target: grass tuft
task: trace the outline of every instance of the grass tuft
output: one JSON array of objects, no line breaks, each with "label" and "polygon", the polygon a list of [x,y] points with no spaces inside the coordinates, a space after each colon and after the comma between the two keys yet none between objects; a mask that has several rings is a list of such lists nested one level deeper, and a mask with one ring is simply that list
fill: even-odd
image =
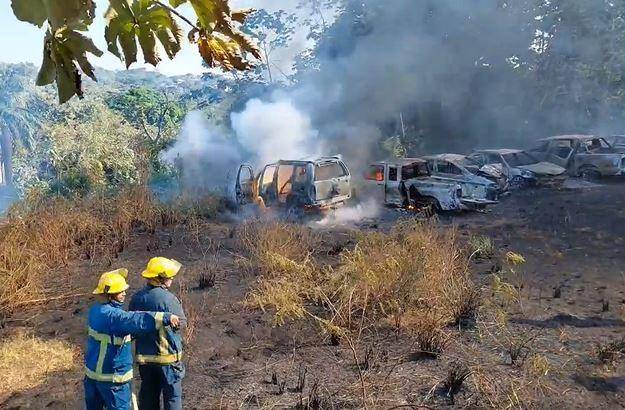
[{"label": "grass tuft", "polygon": [[78,364],[79,349],[63,341],[54,339],[50,340],[43,340],[23,333],[19,333],[0,342],[0,372],[2,376],[0,380],[0,403],[7,399],[7,395],[12,394],[34,388],[44,383],[47,377],[53,374],[76,369]]}]

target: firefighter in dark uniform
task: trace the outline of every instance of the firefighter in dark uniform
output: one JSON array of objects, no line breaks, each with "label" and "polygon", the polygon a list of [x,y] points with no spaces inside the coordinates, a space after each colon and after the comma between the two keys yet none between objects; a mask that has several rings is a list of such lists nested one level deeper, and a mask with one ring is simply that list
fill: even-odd
[{"label": "firefighter in dark uniform", "polygon": [[[165,410],[182,410],[182,381],[186,371],[182,362],[182,337],[179,329],[162,328],[157,331],[137,337],[136,342],[136,362],[138,363],[141,380],[141,386],[139,394],[139,409],[149,410],[160,409],[160,400],[162,395]],[[149,281],[146,286],[132,297],[129,307],[130,311],[148,311],[165,312],[177,315],[180,319],[182,325],[186,324],[186,319],[180,300],[168,290],[182,265],[175,260],[162,257],[151,258],[142,276]]]}]

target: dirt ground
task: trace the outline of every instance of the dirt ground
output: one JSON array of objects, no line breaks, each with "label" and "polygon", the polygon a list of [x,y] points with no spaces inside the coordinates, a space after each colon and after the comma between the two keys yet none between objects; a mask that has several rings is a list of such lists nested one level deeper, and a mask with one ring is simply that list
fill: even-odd
[{"label": "dirt ground", "polygon": [[[625,365],[599,363],[593,354],[597,345],[623,338],[625,299],[625,182],[607,181],[596,187],[579,189],[532,189],[514,193],[485,213],[468,213],[439,216],[440,225],[456,225],[463,236],[486,235],[494,241],[497,257],[473,263],[474,278],[488,293],[493,271],[521,286],[522,301],[509,318],[512,335],[532,334],[531,354],[544,359],[543,375],[530,371],[538,365],[511,366],[500,344],[478,327],[466,330],[450,329],[450,345],[437,360],[427,360],[414,354],[414,342],[406,335],[383,330],[362,339],[353,350],[345,344],[336,345],[321,336],[309,323],[294,323],[280,328],[272,327],[269,315],[247,310],[241,305],[250,281],[237,266],[236,222],[225,220],[207,225],[196,237],[197,247],[187,234],[174,230],[158,232],[155,239],[138,233],[134,245],[109,264],[83,262],[58,273],[58,278],[71,278],[71,294],[91,291],[101,271],[117,267],[128,267],[132,273],[130,294],[142,285],[139,273],[149,258],[157,253],[180,260],[186,266],[174,291],[179,292],[182,281],[184,306],[194,327],[186,351],[187,376],[184,385],[185,408],[293,408],[308,404],[322,408],[361,408],[363,389],[372,408],[481,408],[491,405],[498,407],[565,408],[622,408],[625,390]],[[82,296],[24,310],[7,319],[0,331],[0,338],[25,327],[41,338],[62,338],[82,347],[86,337],[86,313],[93,297]],[[0,408],[82,409],[82,373],[79,365],[74,371],[52,375],[34,390],[16,393],[0,404]],[[379,217],[355,227],[323,228],[331,232],[323,251],[330,255],[349,243],[352,229],[386,229],[404,213],[387,209]],[[470,364],[472,372],[453,402],[439,391],[449,369],[457,362]],[[527,262],[509,272],[502,261],[509,250],[523,255]],[[216,285],[208,289],[197,289],[200,272],[216,272]],[[504,401],[490,404],[486,391],[501,392]],[[355,364],[354,352],[359,359],[362,375]]]}]

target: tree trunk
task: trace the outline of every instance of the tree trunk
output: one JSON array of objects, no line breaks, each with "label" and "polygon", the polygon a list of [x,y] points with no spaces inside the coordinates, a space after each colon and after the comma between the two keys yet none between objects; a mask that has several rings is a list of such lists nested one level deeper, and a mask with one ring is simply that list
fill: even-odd
[{"label": "tree trunk", "polygon": [[4,179],[4,183],[10,186],[12,185],[13,178],[12,157],[12,140],[10,131],[4,127],[1,127],[0,130],[0,164],[2,167],[2,175]]}]

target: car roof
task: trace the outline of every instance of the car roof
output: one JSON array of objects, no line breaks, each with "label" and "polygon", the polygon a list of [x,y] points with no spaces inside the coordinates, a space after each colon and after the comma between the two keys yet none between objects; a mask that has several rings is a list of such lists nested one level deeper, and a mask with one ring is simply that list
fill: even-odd
[{"label": "car roof", "polygon": [[314,156],[306,157],[299,159],[282,159],[275,162],[267,165],[292,164],[303,164],[307,163],[320,164],[324,163],[342,161],[342,155],[336,155],[334,156]]},{"label": "car roof", "polygon": [[482,150],[476,150],[473,152],[480,153],[484,153],[499,154],[503,155],[520,153],[524,151],[523,150],[517,149],[484,149]]},{"label": "car roof", "polygon": [[462,162],[466,159],[465,155],[449,153],[443,153],[445,154],[440,154],[424,156],[423,158],[427,160],[441,160],[451,162]]},{"label": "car roof", "polygon": [[546,138],[540,139],[537,141],[544,141],[565,140],[579,140],[584,141],[599,138],[601,137],[594,135],[562,135],[558,136],[554,136]]},{"label": "car roof", "polygon": [[415,163],[420,163],[422,164],[427,162],[422,158],[399,158],[397,159],[386,161],[379,161],[372,164],[372,165],[379,164],[400,165],[409,165]]}]

